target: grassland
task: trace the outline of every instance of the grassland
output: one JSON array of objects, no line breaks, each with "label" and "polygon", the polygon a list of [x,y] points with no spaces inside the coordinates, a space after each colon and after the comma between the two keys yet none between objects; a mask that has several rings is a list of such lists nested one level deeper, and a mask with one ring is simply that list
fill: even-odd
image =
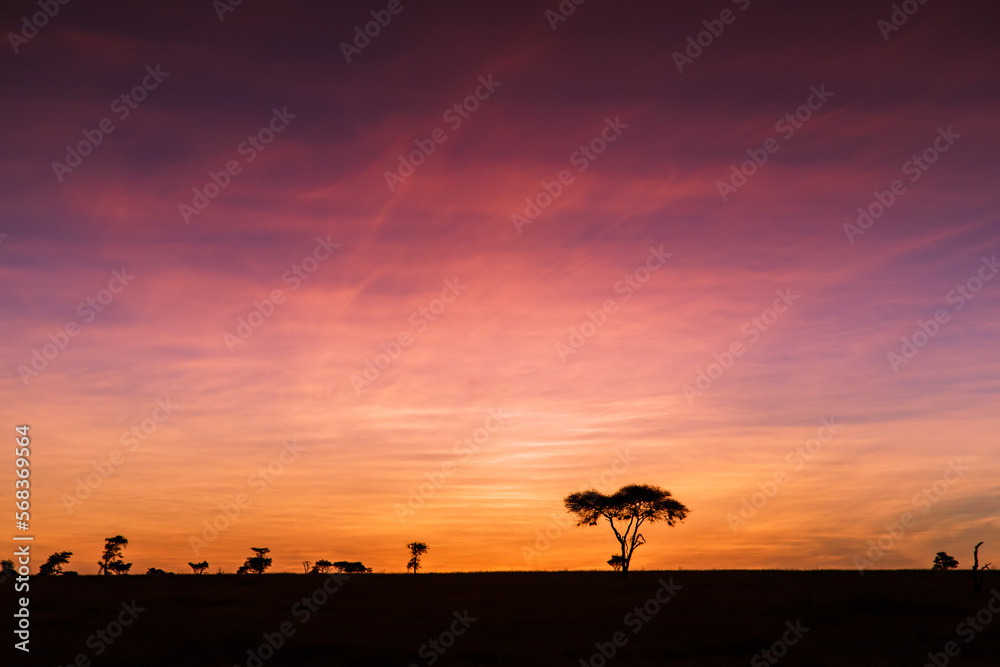
[{"label": "grassland", "polygon": [[[994,608],[1000,609],[999,576],[974,595],[968,572],[878,571],[861,576],[853,571],[635,571],[626,579],[609,572],[569,572],[354,575],[340,582],[320,575],[195,575],[31,578],[32,661],[19,657],[5,664],[158,666],[397,665],[602,665],[699,665],[922,666],[953,641],[960,652],[948,665],[1000,665],[1000,614],[990,613],[990,622],[964,633],[959,625],[985,608],[995,594]],[[99,638],[99,629],[108,639],[133,599],[140,611],[110,644]],[[265,641],[265,633],[282,646],[259,662],[250,658]],[[784,638],[797,640],[773,663],[759,652],[771,649]],[[9,580],[3,584],[6,619],[14,594]],[[596,645],[615,646],[615,657],[606,660]],[[430,647],[430,640],[451,645],[442,653]],[[659,589],[666,603],[650,604]],[[672,598],[662,587],[673,582]]]}]

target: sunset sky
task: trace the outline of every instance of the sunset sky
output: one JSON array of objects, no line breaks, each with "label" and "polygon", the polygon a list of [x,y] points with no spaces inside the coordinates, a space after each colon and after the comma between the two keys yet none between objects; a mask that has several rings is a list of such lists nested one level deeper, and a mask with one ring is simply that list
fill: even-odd
[{"label": "sunset sky", "polygon": [[[627,483],[660,484],[692,510],[684,524],[647,526],[633,568],[852,568],[880,536],[888,547],[873,568],[927,567],[942,549],[969,567],[973,545],[983,539],[986,560],[1000,560],[1000,313],[998,169],[1000,150],[1000,7],[990,2],[928,2],[890,31],[891,2],[583,3],[557,21],[559,2],[359,2],[307,7],[248,1],[221,12],[207,0],[176,3],[69,2],[29,39],[10,39],[39,5],[17,0],[1,10],[0,253],[3,427],[30,424],[35,567],[52,551],[73,551],[70,569],[94,574],[105,536],[125,535],[134,573],[154,566],[181,573],[201,559],[232,573],[255,547],[271,547],[275,570],[301,571],[303,560],[360,560],[377,571],[404,571],[407,541],[427,542],[427,571],[601,568],[618,546],[608,528],[570,526],[561,499],[591,486],[608,493]],[[392,17],[367,43],[356,36],[373,14]],[[884,537],[905,511],[916,518],[899,538]],[[0,468],[3,489],[13,490],[13,457]],[[219,508],[244,503],[231,521]]]}]

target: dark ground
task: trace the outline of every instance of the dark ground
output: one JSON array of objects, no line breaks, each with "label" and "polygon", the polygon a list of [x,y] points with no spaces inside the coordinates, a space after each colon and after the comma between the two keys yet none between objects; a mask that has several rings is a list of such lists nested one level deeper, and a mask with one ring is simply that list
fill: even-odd
[{"label": "dark ground", "polygon": [[[81,653],[80,665],[163,666],[247,666],[249,649],[256,649],[286,621],[295,631],[271,657],[257,665],[443,665],[578,665],[590,662],[596,642],[607,643],[620,630],[627,641],[607,665],[698,665],[923,666],[950,641],[961,651],[946,664],[1000,666],[1000,614],[986,612],[992,618],[978,631],[958,632],[959,622],[983,609],[1000,584],[1000,576],[987,581],[983,593],[974,596],[969,572],[889,571],[860,574],[854,571],[636,571],[625,580],[610,572],[575,572],[353,575],[305,622],[304,607],[292,608],[328,580],[323,575],[195,575],[31,578],[31,660],[19,655],[4,665],[71,665]],[[682,586],[674,598],[644,620],[628,613],[656,594],[661,578]],[[439,658],[424,644],[441,635],[466,610],[475,620]],[[94,634],[109,625],[132,600],[144,611],[108,646]],[[774,663],[754,655],[772,646],[796,620],[809,630]],[[4,581],[5,657],[11,643],[12,581]],[[588,664],[604,665],[600,655]]]}]

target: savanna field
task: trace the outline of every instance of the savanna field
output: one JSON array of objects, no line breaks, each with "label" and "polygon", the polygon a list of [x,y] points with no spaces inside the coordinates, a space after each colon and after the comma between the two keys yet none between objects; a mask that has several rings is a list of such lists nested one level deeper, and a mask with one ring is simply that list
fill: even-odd
[{"label": "savanna field", "polygon": [[[105,577],[92,576],[32,578],[32,663],[36,665],[193,666],[539,665],[675,665],[679,666],[766,665],[852,666],[997,665],[1000,654],[1000,595],[996,578],[975,595],[968,572],[874,571],[861,576],[855,571],[633,571],[625,578],[610,572],[516,572],[498,573],[318,575],[180,575]],[[10,610],[10,589],[3,595]]]}]

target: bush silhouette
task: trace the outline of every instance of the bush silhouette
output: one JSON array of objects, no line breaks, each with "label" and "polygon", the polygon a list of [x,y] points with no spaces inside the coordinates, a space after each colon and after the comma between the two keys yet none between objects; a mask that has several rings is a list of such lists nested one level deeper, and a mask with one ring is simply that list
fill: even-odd
[{"label": "bush silhouette", "polygon": [[345,573],[371,573],[371,568],[364,567],[363,563],[359,562],[338,561],[332,564],[337,570],[338,572]]},{"label": "bush silhouette", "polygon": [[108,564],[108,569],[115,574],[118,575],[128,574],[129,571],[132,566],[132,563],[127,563],[119,561],[115,561]]},{"label": "bush silhouette", "polygon": [[14,564],[12,560],[4,559],[0,561],[0,584],[3,584],[9,577],[16,576],[17,572],[14,568]]},{"label": "bush silhouette", "polygon": [[939,570],[943,571],[946,570],[958,568],[958,561],[943,551],[937,553],[933,562],[932,570]]},{"label": "bush silhouette", "polygon": [[318,559],[312,567],[310,571],[312,573],[321,573],[319,574],[327,573],[333,567],[333,563],[327,560],[323,559]]},{"label": "bush silhouette", "polygon": [[195,574],[202,574],[208,568],[209,564],[207,561],[203,561],[199,563],[195,563],[189,562],[188,564],[192,569]]}]

